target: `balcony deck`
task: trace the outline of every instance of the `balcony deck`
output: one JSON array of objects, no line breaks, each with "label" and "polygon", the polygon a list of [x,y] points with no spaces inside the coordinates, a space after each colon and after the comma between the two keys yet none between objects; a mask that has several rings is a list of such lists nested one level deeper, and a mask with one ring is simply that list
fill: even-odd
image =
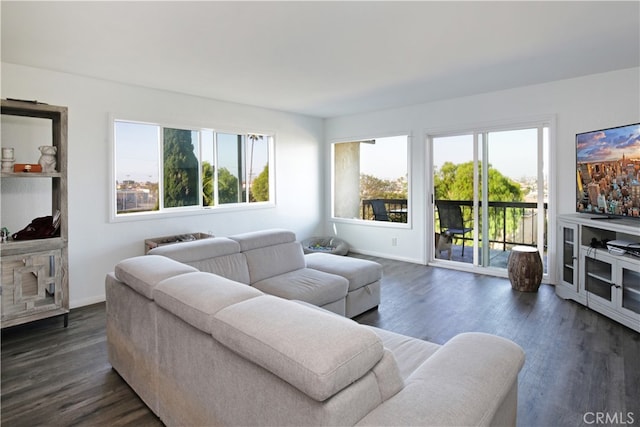
[{"label": "balcony deck", "polygon": [[[509,250],[490,249],[489,254],[490,259],[489,266],[496,268],[502,268],[506,269],[510,252]],[[452,256],[451,261],[473,264],[473,248],[468,245],[465,246],[464,257],[462,254],[462,245],[452,244]],[[544,271],[546,274],[547,270],[547,255],[545,250],[542,258]],[[441,257],[447,257],[447,252],[442,252]],[[480,252],[480,258],[482,255]]]}]

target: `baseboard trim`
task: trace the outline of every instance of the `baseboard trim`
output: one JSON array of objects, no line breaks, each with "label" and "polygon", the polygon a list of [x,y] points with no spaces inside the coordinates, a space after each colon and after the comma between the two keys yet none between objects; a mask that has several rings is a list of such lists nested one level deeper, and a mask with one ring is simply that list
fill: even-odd
[{"label": "baseboard trim", "polygon": [[106,298],[104,294],[103,295],[95,296],[87,298],[70,301],[70,309],[72,309],[90,305],[98,303],[105,302]]},{"label": "baseboard trim", "polygon": [[373,251],[364,250],[356,248],[350,248],[350,252],[370,256],[374,256],[387,259],[412,263],[416,264],[425,265],[423,261],[419,259],[397,256],[391,254],[385,253],[381,253]]}]

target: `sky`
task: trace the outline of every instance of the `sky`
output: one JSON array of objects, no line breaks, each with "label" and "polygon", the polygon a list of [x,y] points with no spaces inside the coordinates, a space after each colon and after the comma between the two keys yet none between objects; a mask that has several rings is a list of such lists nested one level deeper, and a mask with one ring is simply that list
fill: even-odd
[{"label": "sky", "polygon": [[[535,160],[537,156],[537,132],[535,128],[510,131],[492,132],[488,133],[488,160],[492,167],[504,175],[516,180],[525,177],[537,177],[537,164]],[[433,157],[433,165],[439,168],[447,161],[457,164],[473,161],[473,136],[469,134],[457,136],[434,138]],[[545,131],[544,150],[548,154],[548,135]],[[544,176],[548,176],[548,165],[543,165]]]},{"label": "sky", "polygon": [[407,178],[408,168],[407,170],[408,158],[407,152],[408,140],[407,135],[391,137],[376,138],[374,144],[366,143],[360,144],[360,161],[361,173],[375,176],[382,179],[393,180],[403,177]]},{"label": "sky", "polygon": [[576,149],[578,162],[594,162],[613,161],[621,159],[624,154],[626,158],[631,158],[640,159],[640,124],[637,124],[614,128],[578,134],[576,138],[577,147]]},{"label": "sky", "polygon": [[160,128],[156,125],[152,125],[136,123],[116,121],[115,128],[116,154],[116,180],[120,182],[126,180],[132,180],[138,182],[158,182],[159,164],[158,165],[159,153],[158,141]]},{"label": "sky", "polygon": [[[489,132],[489,162],[504,175],[516,180],[526,177],[537,177],[537,129],[524,129],[522,130],[494,132]],[[395,179],[407,175],[408,154],[407,147],[407,136],[396,136],[398,137],[376,138],[376,144],[362,144],[360,153],[361,159],[361,172],[385,179]],[[457,136],[434,138],[433,165],[439,168],[446,162],[452,162],[458,164],[473,161],[473,136],[469,134]],[[544,149],[548,154],[548,134],[545,130]],[[548,165],[543,165],[544,175],[547,176]]]},{"label": "sky", "polygon": [[[158,126],[138,123],[116,122],[117,158],[117,180],[151,181],[158,182]],[[489,162],[504,175],[516,180],[525,177],[536,177],[537,137],[535,128],[513,131],[493,132],[489,133]],[[408,145],[408,136],[376,138],[375,144],[361,144],[361,172],[385,179],[393,180],[407,176],[409,160]],[[459,136],[434,138],[433,165],[440,168],[444,162],[463,163],[473,160],[473,143],[472,134]],[[222,159],[235,159],[236,143],[236,135],[219,133],[219,141],[221,166],[227,166],[235,175],[234,162]],[[266,147],[266,140],[257,140],[254,152],[254,178],[261,172],[268,160],[268,151]],[[213,161],[213,131],[203,131],[202,152],[203,159]],[[604,141],[622,141],[621,131],[607,131],[604,139],[593,135],[593,140]],[[640,126],[636,126],[635,141],[636,152],[640,158],[640,141],[637,136]],[[548,136],[545,136],[545,148],[548,152]]]},{"label": "sky", "polygon": [[[158,182],[159,166],[159,137],[160,127],[154,124],[150,124],[116,121],[115,129],[116,147],[116,181],[130,180],[141,182]],[[220,166],[227,167],[235,176],[237,173],[237,162],[235,161],[237,153],[237,134],[230,134],[218,133],[219,156]],[[268,161],[268,138],[256,140],[253,152],[253,179],[264,169]],[[213,131],[205,130],[202,134],[202,159],[213,164]],[[196,142],[194,149],[196,153],[199,149]],[[246,156],[251,156],[249,151]]]}]

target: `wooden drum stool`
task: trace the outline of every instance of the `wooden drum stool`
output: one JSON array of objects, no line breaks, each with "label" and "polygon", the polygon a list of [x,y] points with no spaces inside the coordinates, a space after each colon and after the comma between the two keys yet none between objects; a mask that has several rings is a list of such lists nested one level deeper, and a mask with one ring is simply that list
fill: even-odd
[{"label": "wooden drum stool", "polygon": [[513,289],[524,292],[537,292],[541,283],[543,272],[543,265],[538,251],[535,247],[521,246],[515,246],[511,251],[508,261],[508,275]]}]

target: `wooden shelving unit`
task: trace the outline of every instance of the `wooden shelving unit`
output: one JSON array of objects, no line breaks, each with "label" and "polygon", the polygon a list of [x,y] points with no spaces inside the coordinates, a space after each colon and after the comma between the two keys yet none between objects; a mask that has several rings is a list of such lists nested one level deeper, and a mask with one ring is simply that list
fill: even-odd
[{"label": "wooden shelving unit", "polygon": [[[9,241],[0,244],[1,278],[2,278],[0,300],[1,314],[0,323],[3,328],[58,315],[64,316],[64,327],[68,325],[69,302],[68,279],[68,210],[67,181],[67,107],[51,105],[27,101],[1,100],[1,114],[51,120],[51,145],[57,146],[56,161],[56,172],[46,173],[26,173],[0,172],[0,180],[18,180],[39,178],[51,180],[51,214],[60,211],[60,237],[32,240]],[[12,144],[32,143],[32,141],[16,141]]]}]

